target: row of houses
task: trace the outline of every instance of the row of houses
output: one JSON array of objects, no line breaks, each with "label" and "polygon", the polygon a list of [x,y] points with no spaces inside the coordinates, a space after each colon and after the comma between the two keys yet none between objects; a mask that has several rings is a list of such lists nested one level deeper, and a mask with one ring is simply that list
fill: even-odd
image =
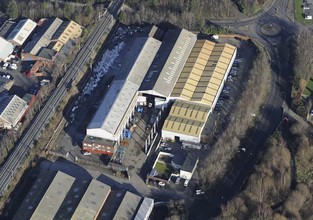
[{"label": "row of houses", "polygon": [[87,151],[112,155],[123,138],[123,131],[129,123],[134,112],[138,106],[147,104],[148,100],[153,100],[152,104],[157,109],[171,108],[162,127],[162,138],[200,143],[204,125],[215,106],[236,56],[237,49],[233,45],[216,43],[208,40],[197,39],[196,35],[184,29],[173,29],[167,31],[162,41],[149,36],[135,39],[127,55],[128,59],[110,87],[98,110],[87,128],[87,135],[82,144],[83,149]]}]

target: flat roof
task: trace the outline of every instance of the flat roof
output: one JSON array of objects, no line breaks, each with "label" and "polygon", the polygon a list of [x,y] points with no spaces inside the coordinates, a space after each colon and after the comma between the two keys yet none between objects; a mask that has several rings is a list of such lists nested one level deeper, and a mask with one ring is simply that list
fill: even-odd
[{"label": "flat roof", "polygon": [[186,159],[180,169],[181,170],[189,172],[192,172],[195,167],[196,167],[199,157],[197,153],[193,151],[194,152],[188,153],[188,154]]},{"label": "flat roof", "polygon": [[62,172],[58,171],[53,180],[49,186],[41,200],[30,219],[35,220],[44,220],[53,219],[70,189],[75,180],[75,178]]},{"label": "flat roof", "polygon": [[33,55],[37,55],[37,54],[42,47],[49,47],[47,46],[51,43],[52,37],[53,35],[62,23],[63,21],[60,19],[56,17],[56,18],[43,19],[39,21],[38,26],[39,26],[39,30],[35,35],[30,42],[28,42],[23,51],[25,53],[29,53]]},{"label": "flat roof", "polygon": [[106,184],[103,183],[94,179],[92,179],[83,197],[77,207],[71,219],[80,220],[85,220],[96,219],[111,190],[111,187]]},{"label": "flat roof", "polygon": [[37,24],[33,21],[30,19],[24,19],[20,21],[7,38],[10,42],[11,40],[20,45],[22,45],[35,28]]},{"label": "flat roof", "polygon": [[0,106],[0,117],[5,120],[9,123],[14,127],[18,122],[21,118],[25,112],[28,106],[27,102],[19,97],[15,95],[11,96],[6,95],[2,95],[0,98],[1,99]]},{"label": "flat roof", "polygon": [[13,52],[14,48],[13,44],[1,37],[0,38],[0,60],[4,60],[8,58],[11,53]]},{"label": "flat roof", "polygon": [[[131,61],[127,61],[122,71],[123,72],[128,72],[126,80],[117,78],[117,80],[114,80],[108,92],[104,98],[98,110],[87,128],[87,135],[103,138],[99,133],[108,134],[114,137],[124,117],[128,111],[132,110],[130,107],[137,95],[137,92],[146,73],[158,50],[161,44],[161,42],[150,37],[137,38],[134,43],[133,49],[140,52],[135,59],[132,55],[129,57]],[[100,132],[92,132],[93,129],[100,130]]]},{"label": "flat roof", "polygon": [[39,203],[53,179],[57,173],[58,172],[45,171],[41,171],[41,172],[35,181],[31,188],[26,197],[17,211],[13,218],[13,220],[29,220],[31,217],[35,209]]},{"label": "flat roof", "polygon": [[166,34],[163,40],[163,43],[157,56],[155,60],[152,64],[141,86],[140,91],[152,91],[152,93],[165,97],[169,97],[170,94],[189,55],[197,39],[196,35],[184,29],[178,30],[169,30]]},{"label": "flat roof", "polygon": [[164,130],[196,137],[199,137],[207,119],[209,111],[210,111],[210,107],[200,104],[186,101],[182,100],[176,100],[172,106],[169,114],[165,120],[163,125],[162,130]]},{"label": "flat roof", "polygon": [[133,219],[134,216],[142,199],[141,197],[136,195],[132,193],[127,191],[116,213],[114,216],[113,220],[128,220]]},{"label": "flat roof", "polygon": [[214,100],[222,83],[224,76],[228,70],[236,50],[234,46],[227,44],[219,44],[206,40],[197,40],[191,52],[172,92],[171,97],[179,97],[185,100],[191,101],[212,106]]}]

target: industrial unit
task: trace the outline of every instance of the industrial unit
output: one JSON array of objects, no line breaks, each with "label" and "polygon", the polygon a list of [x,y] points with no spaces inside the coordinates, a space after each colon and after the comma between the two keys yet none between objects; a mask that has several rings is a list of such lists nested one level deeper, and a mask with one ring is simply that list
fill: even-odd
[{"label": "industrial unit", "polygon": [[[173,29],[167,31],[162,42],[150,37],[146,41],[142,38],[135,40],[126,57],[130,58],[120,73],[124,78],[120,76],[116,77],[98,110],[87,128],[87,135],[83,143],[83,150],[111,155],[115,152],[116,147],[123,138],[123,132],[132,116],[137,105],[149,105],[158,109],[171,108],[162,128],[162,138],[183,141],[200,144],[203,129],[210,114],[215,107],[236,55],[236,48],[228,44],[220,44],[205,40],[198,40],[196,35],[184,29]],[[124,77],[126,72],[128,76]]]},{"label": "industrial unit", "polygon": [[38,220],[53,219],[70,219],[75,220],[79,219],[83,220],[100,219],[112,219],[114,215],[118,219],[132,219],[136,216],[143,216],[139,219],[148,219],[153,208],[155,200],[147,198],[143,198],[130,192],[116,191],[112,191],[110,186],[100,181],[94,179],[88,180],[75,178],[67,174],[60,171],[51,171],[45,170],[40,173],[29,192],[17,211],[13,219],[19,220],[28,219]]},{"label": "industrial unit", "polygon": [[30,19],[24,19],[20,21],[19,22],[15,28],[12,31],[7,38],[7,40],[16,46],[22,46],[26,40],[31,34],[36,27],[36,22],[35,22]]},{"label": "industrial unit", "polygon": [[172,91],[170,99],[175,100],[170,112],[170,113],[166,119],[162,129],[162,137],[174,140],[187,141],[198,143],[201,143],[201,136],[203,129],[208,117],[214,108],[218,100],[218,99],[236,56],[236,49],[234,46],[227,44],[219,44],[206,40],[197,40]]},{"label": "industrial unit", "polygon": [[0,98],[0,128],[12,129],[16,127],[17,124],[22,118],[27,109],[28,105],[26,101],[25,101],[21,98],[15,95],[9,95],[6,93],[1,93]]},{"label": "industrial unit", "polygon": [[147,71],[155,56],[162,42],[150,37],[142,37],[140,38],[136,38],[131,49],[129,51],[126,57],[129,58],[120,72],[111,85],[98,110],[87,128],[87,135],[83,143],[83,149],[87,151],[112,155],[115,149],[115,144],[119,142],[122,138],[124,129],[132,116],[137,103],[138,96],[137,92]]},{"label": "industrial unit", "polygon": [[14,45],[8,41],[1,37],[0,38],[0,61],[6,61],[12,53],[14,49]]}]

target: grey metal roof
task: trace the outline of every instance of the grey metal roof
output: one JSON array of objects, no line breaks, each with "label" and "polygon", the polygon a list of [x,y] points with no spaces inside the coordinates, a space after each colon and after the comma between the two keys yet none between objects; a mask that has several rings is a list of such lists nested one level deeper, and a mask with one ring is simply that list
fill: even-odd
[{"label": "grey metal roof", "polygon": [[150,198],[144,198],[144,199],[141,204],[139,209],[134,219],[135,220],[148,220],[152,210],[154,206],[154,200]]},{"label": "grey metal roof", "polygon": [[163,43],[144,80],[141,86],[140,91],[146,91],[156,95],[167,97],[169,96],[178,78],[189,55],[197,39],[196,35],[184,29],[178,30],[169,30],[166,34],[163,40]]},{"label": "grey metal roof", "polygon": [[113,220],[132,220],[138,208],[138,206],[142,198],[130,192],[126,192],[126,193],[115,215],[114,216]]},{"label": "grey metal roof", "polygon": [[12,52],[13,52],[14,48],[13,44],[4,39],[5,38],[0,37],[0,61],[3,60],[7,59]]},{"label": "grey metal roof", "polygon": [[55,176],[57,172],[46,171],[42,171],[37,178],[29,192],[19,208],[13,218],[13,220],[29,220],[38,204],[45,193],[45,192],[49,186]]},{"label": "grey metal roof", "polygon": [[30,19],[22,19],[18,24],[13,30],[10,34],[7,39],[10,41],[14,41],[16,43],[20,45],[22,45],[35,28],[37,24],[33,21]]},{"label": "grey metal roof", "polygon": [[96,219],[111,190],[111,187],[99,181],[92,179],[83,197],[77,207],[71,219],[76,220],[85,220]]},{"label": "grey metal roof", "polygon": [[56,17],[56,18],[45,19],[41,22],[44,22],[39,26],[39,30],[28,44],[25,46],[24,51],[25,53],[29,53],[33,55],[36,55],[42,47],[47,47],[51,42],[51,40],[53,35],[62,23],[63,21],[60,19]]},{"label": "grey metal roof", "polygon": [[[146,73],[158,50],[161,44],[162,43],[154,38],[139,38],[135,40],[133,49],[137,52],[140,48],[140,52],[137,57],[133,57],[133,53],[130,53],[129,60],[126,64],[122,72],[128,72],[126,80],[115,80],[112,84],[108,92],[102,102],[98,110],[87,128],[87,135],[103,138],[110,136],[113,140],[122,121],[127,112],[131,111],[133,107],[132,104],[135,104],[133,100],[137,97],[137,92]],[[138,48],[138,44],[143,46]],[[92,129],[96,129],[93,132]]]},{"label": "grey metal roof", "polygon": [[0,106],[0,117],[8,123],[13,127],[17,124],[20,119],[25,112],[28,106],[26,101],[15,95],[11,96],[5,96],[5,95],[1,97]]},{"label": "grey metal roof", "polygon": [[49,59],[51,60],[54,56],[56,53],[56,52],[49,48],[41,48],[38,54],[36,55],[39,57],[40,57],[44,58]]},{"label": "grey metal roof", "polygon": [[84,180],[76,179],[67,195],[63,201],[58,211],[54,217],[54,219],[70,219],[75,211],[76,208],[80,202],[86,191],[90,183],[90,180]]},{"label": "grey metal roof", "polygon": [[195,167],[197,164],[199,157],[196,152],[191,152],[187,155],[186,159],[183,164],[181,168],[179,169],[185,171],[192,172]]},{"label": "grey metal roof", "polygon": [[62,172],[58,171],[50,185],[46,191],[40,202],[34,212],[30,219],[33,220],[44,220],[53,219],[61,205],[64,199],[69,191],[71,187],[74,182],[75,178],[66,174]]}]

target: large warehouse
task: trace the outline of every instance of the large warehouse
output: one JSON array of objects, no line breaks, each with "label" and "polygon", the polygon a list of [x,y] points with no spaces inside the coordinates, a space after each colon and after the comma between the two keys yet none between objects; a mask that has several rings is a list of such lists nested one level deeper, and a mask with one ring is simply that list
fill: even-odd
[{"label": "large warehouse", "polygon": [[[122,137],[124,129],[131,117],[136,106],[138,97],[137,92],[156,54],[160,47],[161,42],[151,37],[143,37],[139,38],[136,38],[132,46],[127,55],[128,60],[126,62],[120,73],[116,77],[92,120],[87,129],[87,136],[83,142],[83,148],[84,150],[112,155],[114,148],[113,144],[120,141]],[[110,141],[111,146],[102,141],[103,139]],[[96,137],[92,141],[88,141],[91,137]]]},{"label": "large warehouse", "polygon": [[214,108],[217,102],[232,65],[236,56],[236,49],[234,46],[227,44],[219,44],[206,40],[197,40],[171,93],[171,99],[176,100],[171,108],[170,113],[166,119],[162,129],[162,137],[172,139],[195,142],[198,143],[201,141],[201,137],[202,131],[209,115]]},{"label": "large warehouse", "polygon": [[15,213],[13,220],[24,220],[28,219],[37,220],[60,219],[82,220],[99,219],[127,219],[148,219],[153,208],[154,204],[154,200],[149,198],[143,198],[130,192],[118,191],[112,191],[110,186],[102,182],[95,179],[79,179],[60,171],[42,171],[37,178],[32,187],[18,209]]},{"label": "large warehouse", "polygon": [[152,95],[158,97],[156,100],[156,105],[162,105],[168,101],[173,88],[179,76],[190,53],[196,41],[197,37],[196,35],[184,29],[178,30],[174,29],[172,30],[168,30],[163,40],[163,42],[157,55],[144,79],[139,91],[141,98],[140,102],[145,102],[145,95]]}]

